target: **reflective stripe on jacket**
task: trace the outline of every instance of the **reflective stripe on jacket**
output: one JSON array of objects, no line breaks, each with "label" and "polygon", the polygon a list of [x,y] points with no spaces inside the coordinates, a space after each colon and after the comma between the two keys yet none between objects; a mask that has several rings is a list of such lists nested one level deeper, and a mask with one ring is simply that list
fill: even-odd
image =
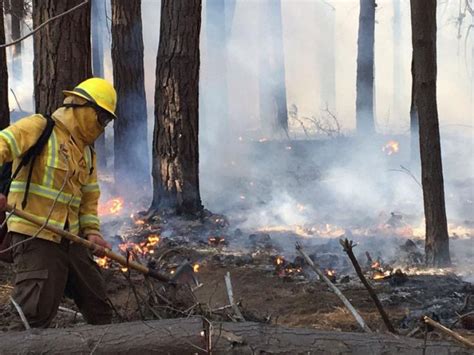
[{"label": "reflective stripe on jacket", "polygon": [[[25,211],[44,221],[49,217],[48,223],[60,228],[68,228],[72,233],[84,235],[93,234],[100,234],[100,223],[97,213],[98,202],[100,194],[97,178],[96,164],[92,148],[88,145],[81,149],[63,123],[55,117],[59,111],[52,115],[56,124],[47,144],[36,160],[32,175],[27,204]],[[40,115],[33,115],[19,121],[0,132],[0,164],[13,161],[12,169],[14,172],[24,153],[35,144],[46,125],[46,120]],[[20,210],[25,191],[29,166],[25,166],[19,173],[16,179],[12,182],[8,199],[9,203]],[[34,235],[39,231],[38,227],[16,216],[12,216],[8,222],[8,230],[28,235]],[[60,243],[61,237],[45,230],[40,230],[38,237]]]}]

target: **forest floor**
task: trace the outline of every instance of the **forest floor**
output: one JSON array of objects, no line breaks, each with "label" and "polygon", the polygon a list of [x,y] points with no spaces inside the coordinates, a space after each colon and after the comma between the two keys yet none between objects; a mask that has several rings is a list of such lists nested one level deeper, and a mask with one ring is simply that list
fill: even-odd
[{"label": "forest floor", "polygon": [[[357,323],[335,294],[299,259],[281,248],[280,239],[302,242],[305,249],[323,270],[336,272],[336,284],[359,312],[373,330],[385,332],[385,327],[365,288],[358,279],[336,238],[327,238],[315,244],[293,232],[285,231],[248,233],[237,229],[231,231],[224,217],[210,214],[200,221],[165,216],[144,222],[140,219],[110,219],[105,228],[119,229],[122,236],[113,238],[117,251],[128,249],[136,260],[170,272],[185,259],[193,265],[200,284],[191,294],[184,297],[169,294],[172,287],[165,287],[134,272],[130,273],[109,262],[102,268],[110,299],[116,310],[114,322],[200,315],[217,320],[233,320],[235,316],[231,308],[219,309],[229,304],[224,277],[230,271],[234,294],[245,319],[289,326],[339,331],[362,331]],[[474,286],[460,277],[457,269],[423,269],[418,260],[422,240],[393,237],[391,243],[399,243],[399,252],[394,258],[385,260],[375,253],[373,263],[377,261],[381,265],[374,267],[360,254],[359,260],[380,298],[394,326],[405,334],[418,326],[421,315],[436,317],[444,324],[451,325],[457,318],[456,312],[465,313],[474,310]],[[1,306],[0,329],[7,332],[10,322],[18,316],[9,304],[13,274],[10,265],[0,264],[0,302]],[[51,327],[73,327],[85,323],[71,300],[65,298]],[[404,260],[407,279],[399,284],[388,279],[380,281],[372,280],[376,274],[393,269],[390,265],[395,259]],[[474,339],[474,332],[459,322],[453,328],[470,339]],[[471,244],[471,239],[459,238],[453,242],[462,248]],[[360,252],[365,252],[371,243],[369,237],[367,242],[361,245]],[[155,299],[158,293],[173,304],[167,304]],[[438,339],[439,335],[431,334],[431,339]],[[418,337],[424,336],[420,331]]]}]

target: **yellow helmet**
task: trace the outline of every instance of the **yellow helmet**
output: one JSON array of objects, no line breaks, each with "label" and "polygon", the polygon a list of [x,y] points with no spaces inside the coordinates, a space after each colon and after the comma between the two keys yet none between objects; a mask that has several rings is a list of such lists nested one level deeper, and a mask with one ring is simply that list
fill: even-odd
[{"label": "yellow helmet", "polygon": [[100,78],[91,78],[82,82],[78,85],[71,91],[65,90],[63,92],[65,96],[74,95],[82,98],[97,105],[111,114],[116,118],[115,112],[117,100],[117,96],[116,92],[114,88],[109,82],[104,79]]}]

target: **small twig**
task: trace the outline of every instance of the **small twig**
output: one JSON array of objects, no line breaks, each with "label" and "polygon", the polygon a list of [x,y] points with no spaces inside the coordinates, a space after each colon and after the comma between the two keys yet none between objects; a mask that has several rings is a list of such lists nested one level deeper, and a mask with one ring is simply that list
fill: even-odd
[{"label": "small twig", "polygon": [[81,313],[78,311],[73,310],[62,306],[59,306],[58,309],[60,311],[67,313],[73,314],[74,316],[83,317],[82,313]]},{"label": "small twig", "polygon": [[0,45],[0,49],[2,49],[16,44],[33,35],[51,22],[64,16],[89,3],[89,0],[85,0],[85,1],[60,14],[52,17],[43,23],[41,24],[32,31],[25,35],[9,43]]},{"label": "small twig", "polygon": [[390,321],[388,316],[383,307],[377,295],[374,290],[365,277],[357,260],[353,252],[354,243],[346,238],[345,240],[340,240],[340,243],[350,259],[359,278],[367,290],[381,316],[386,327],[391,333],[398,334],[398,333],[393,326]]},{"label": "small twig", "polygon": [[238,320],[245,321],[245,320],[239,308],[235,302],[233,292],[232,285],[231,281],[230,272],[227,272],[225,276],[225,281],[229,302],[232,307],[235,314]]},{"label": "small twig", "polygon": [[21,308],[17,302],[10,296],[10,299],[12,303],[16,309],[26,329],[26,330],[30,330],[31,328]]},{"label": "small twig", "polygon": [[406,335],[407,337],[411,337],[413,336],[421,329],[420,326],[417,326]]},{"label": "small twig", "polygon": [[15,93],[13,89],[11,87],[10,89],[11,93],[12,93],[18,107],[21,113],[22,112],[26,112],[24,111],[23,110]]},{"label": "small twig", "polygon": [[458,319],[451,324],[449,328],[451,329],[460,321],[464,318],[469,316],[474,315],[474,311],[470,311],[472,312],[469,312],[465,314],[459,315],[461,314],[457,314],[458,318]]},{"label": "small twig", "polygon": [[389,171],[393,171],[405,173],[406,174],[412,178],[421,189],[422,187],[422,185],[413,173],[408,169],[402,165],[400,165],[400,168],[402,169],[389,169]]},{"label": "small twig", "polygon": [[349,301],[342,293],[326,276],[314,263],[310,257],[306,254],[299,243],[296,243],[296,249],[305,260],[316,273],[332,290],[340,299],[346,307],[351,313],[354,317],[363,330],[368,333],[372,333],[371,329],[370,329],[361,316]]},{"label": "small twig", "polygon": [[459,342],[472,349],[474,349],[474,343],[455,332],[451,330],[439,323],[424,315],[423,319],[424,323],[425,323],[435,328],[440,331],[444,334],[450,336]]}]

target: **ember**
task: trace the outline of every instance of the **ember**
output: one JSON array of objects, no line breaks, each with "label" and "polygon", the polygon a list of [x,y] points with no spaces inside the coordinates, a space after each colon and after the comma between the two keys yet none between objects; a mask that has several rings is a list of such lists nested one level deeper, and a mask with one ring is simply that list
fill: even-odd
[{"label": "ember", "polygon": [[332,283],[336,282],[336,271],[332,269],[325,269],[324,273]]},{"label": "ember", "polygon": [[124,199],[120,197],[106,201],[105,204],[99,206],[98,211],[99,216],[116,215],[117,215],[123,210],[124,204]]},{"label": "ember", "polygon": [[99,258],[95,258],[95,261],[100,267],[105,269],[109,268],[110,259],[107,257],[106,256]]},{"label": "ember", "polygon": [[400,148],[399,147],[399,142],[398,142],[394,140],[390,140],[382,147],[382,151],[388,155],[390,156],[391,155],[398,153]]},{"label": "ember", "polygon": [[196,262],[193,266],[193,271],[196,273],[198,273],[200,268],[200,265],[197,263]]},{"label": "ember", "polygon": [[221,236],[212,237],[212,236],[208,238],[208,243],[210,246],[214,246],[214,247],[227,245],[227,242],[224,237],[219,237]]}]

